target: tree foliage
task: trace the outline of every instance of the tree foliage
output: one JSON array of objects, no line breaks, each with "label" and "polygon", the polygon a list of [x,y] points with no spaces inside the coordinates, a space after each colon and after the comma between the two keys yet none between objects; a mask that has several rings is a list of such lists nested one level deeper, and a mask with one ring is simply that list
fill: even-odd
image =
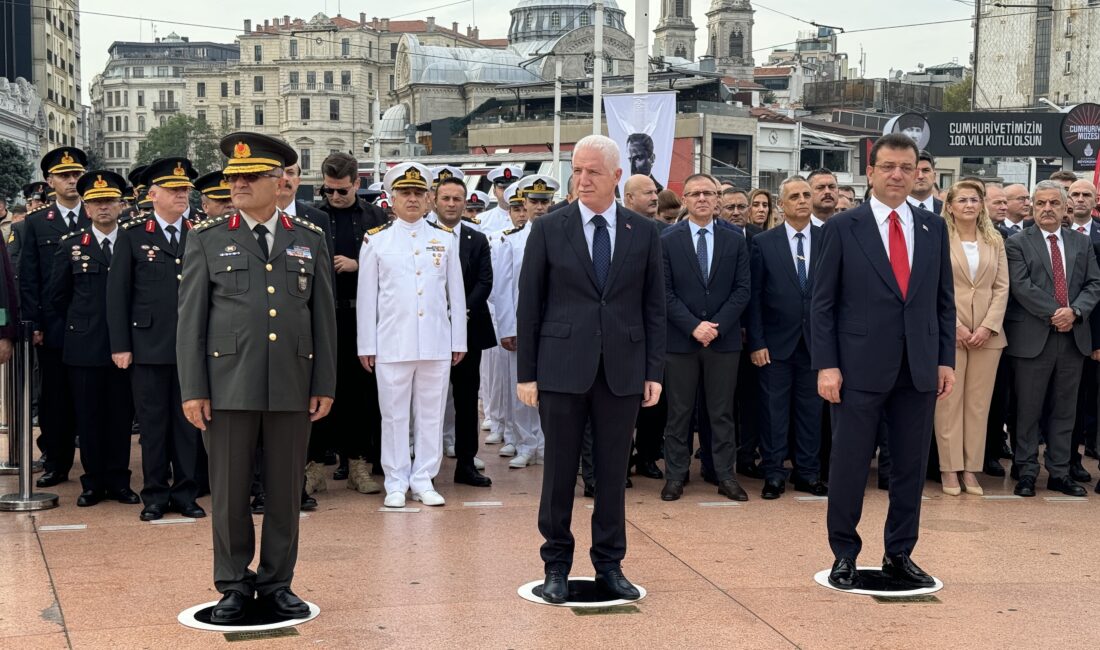
[{"label": "tree foliage", "polygon": [[33,167],[23,152],[14,144],[6,140],[0,140],[0,198],[11,199],[21,194],[22,186],[30,182],[33,172]]},{"label": "tree foliage", "polygon": [[951,85],[944,89],[943,100],[943,110],[946,112],[971,112],[971,90],[973,82],[973,74],[968,72],[962,80]]},{"label": "tree foliage", "polygon": [[184,115],[175,115],[163,124],[149,130],[137,153],[136,164],[143,165],[160,158],[177,156],[189,158],[200,175],[223,167],[223,157],[218,146],[220,135],[216,133],[207,122]]}]

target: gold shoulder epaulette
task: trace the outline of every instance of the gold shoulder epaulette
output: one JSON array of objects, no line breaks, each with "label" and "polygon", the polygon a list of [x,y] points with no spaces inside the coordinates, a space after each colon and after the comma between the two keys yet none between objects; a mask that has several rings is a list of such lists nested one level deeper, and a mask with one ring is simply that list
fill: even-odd
[{"label": "gold shoulder epaulette", "polygon": [[509,235],[514,234],[521,231],[525,228],[526,224],[506,230],[502,234],[506,236]]},{"label": "gold shoulder epaulette", "polygon": [[429,225],[449,233],[453,233],[454,232],[452,228],[443,225],[433,221],[428,221]]},{"label": "gold shoulder epaulette", "polygon": [[310,229],[318,233],[323,233],[323,229],[318,226],[312,222],[301,218],[296,216],[290,217],[294,223],[301,225]]},{"label": "gold shoulder epaulette", "polygon": [[462,220],[479,226],[481,222],[479,218],[475,217],[471,217],[463,216]]},{"label": "gold shoulder epaulette", "polygon": [[393,221],[391,221],[384,224],[368,230],[366,234],[372,236],[388,228],[392,225]]},{"label": "gold shoulder epaulette", "polygon": [[122,228],[126,231],[136,225],[144,224],[148,220],[148,216],[136,216],[122,224]]},{"label": "gold shoulder epaulette", "polygon": [[192,229],[195,232],[201,232],[215,225],[226,222],[229,215],[223,215],[223,216],[211,218],[205,220],[194,225]]}]

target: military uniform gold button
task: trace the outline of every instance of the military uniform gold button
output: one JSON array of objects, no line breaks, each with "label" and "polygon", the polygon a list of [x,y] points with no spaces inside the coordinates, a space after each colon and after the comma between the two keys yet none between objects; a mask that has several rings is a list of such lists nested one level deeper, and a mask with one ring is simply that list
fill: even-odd
[{"label": "military uniform gold button", "polygon": [[275,288],[272,286],[268,286],[267,288],[267,292],[270,294],[274,294],[275,292]]},{"label": "military uniform gold button", "polygon": [[419,255],[420,252],[419,249],[418,249],[414,251],[414,255]]},{"label": "military uniform gold button", "polygon": [[418,289],[417,294],[419,295],[423,295],[423,291],[422,289]]},{"label": "military uniform gold button", "polygon": [[269,272],[270,272],[274,269],[273,268],[271,264],[266,264],[265,266],[265,270]]},{"label": "military uniform gold button", "polygon": [[182,260],[180,258],[176,258],[175,262],[176,262],[177,266],[178,265],[182,264]]},{"label": "military uniform gold button", "polygon": [[177,280],[182,280],[182,275],[178,274],[177,276]]},{"label": "military uniform gold button", "polygon": [[273,318],[277,316],[277,311],[274,309],[270,309],[269,312],[269,316]]},{"label": "military uniform gold button", "polygon": [[277,335],[274,333],[270,333],[268,336],[269,340],[273,342],[277,340]]},{"label": "military uniform gold button", "polygon": [[419,310],[421,311],[418,311],[418,315],[421,317],[423,317],[424,314],[423,310]]},{"label": "military uniform gold button", "polygon": [[232,270],[232,266],[227,266],[226,269],[226,271],[230,271]]},{"label": "military uniform gold button", "polygon": [[214,357],[217,358],[220,356],[219,352],[217,351],[216,350],[213,354]]}]

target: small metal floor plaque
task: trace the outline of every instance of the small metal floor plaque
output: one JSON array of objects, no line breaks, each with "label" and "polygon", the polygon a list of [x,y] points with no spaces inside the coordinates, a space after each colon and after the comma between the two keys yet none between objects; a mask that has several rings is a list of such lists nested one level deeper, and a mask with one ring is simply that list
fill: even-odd
[{"label": "small metal floor plaque", "polygon": [[596,607],[575,607],[571,608],[574,614],[579,616],[598,615],[633,614],[642,612],[636,605],[616,605],[618,606]]},{"label": "small metal floor plaque", "polygon": [[942,602],[937,596],[928,594],[922,595],[900,596],[895,597],[876,595],[872,596],[876,602],[886,604],[942,604]]},{"label": "small metal floor plaque", "polygon": [[84,524],[72,524],[70,525],[44,525],[38,527],[38,531],[42,532],[53,531],[86,530],[88,525]]},{"label": "small metal floor plaque", "polygon": [[254,631],[228,632],[223,634],[227,642],[253,641],[289,637],[295,637],[300,636],[296,628],[292,627],[277,628],[277,629]]}]

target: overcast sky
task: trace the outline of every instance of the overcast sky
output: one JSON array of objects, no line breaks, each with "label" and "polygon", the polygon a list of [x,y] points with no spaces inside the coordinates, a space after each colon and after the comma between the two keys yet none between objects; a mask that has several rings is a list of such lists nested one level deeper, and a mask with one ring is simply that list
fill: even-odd
[{"label": "overcast sky", "polygon": [[[394,4],[362,0],[191,0],[183,3],[137,2],[130,0],[83,0],[81,28],[83,92],[85,104],[92,77],[104,69],[109,45],[116,40],[145,41],[174,32],[195,40],[230,42],[242,31],[244,18],[258,22],[286,14],[307,19],[320,12],[357,19],[362,10],[369,17],[384,17],[379,6],[399,7],[400,14],[390,14],[389,18],[420,19],[433,15],[442,26],[458,20],[462,31],[468,23],[478,25],[483,38],[506,38],[511,15],[500,8],[513,6],[517,0],[412,0]],[[886,77],[892,69],[915,70],[918,64],[933,65],[955,60],[966,65],[973,41],[970,20],[973,5],[965,0],[928,0],[918,3],[871,3],[861,0],[836,0],[828,4],[817,0],[771,0],[763,4],[755,3],[754,56],[757,66],[765,62],[772,48],[790,43],[802,32],[816,29],[797,19],[845,28],[849,32],[862,29],[956,19],[964,19],[953,23],[843,34],[839,37],[839,49],[849,55],[850,67],[858,67],[861,47],[866,55],[866,77]],[[695,26],[705,28],[709,0],[691,1]],[[627,32],[633,32],[633,2],[618,0],[626,13]],[[660,0],[649,0],[651,31],[660,18]],[[697,32],[696,55],[706,53],[705,30]],[[776,9],[796,18],[781,15],[764,7]]]}]

